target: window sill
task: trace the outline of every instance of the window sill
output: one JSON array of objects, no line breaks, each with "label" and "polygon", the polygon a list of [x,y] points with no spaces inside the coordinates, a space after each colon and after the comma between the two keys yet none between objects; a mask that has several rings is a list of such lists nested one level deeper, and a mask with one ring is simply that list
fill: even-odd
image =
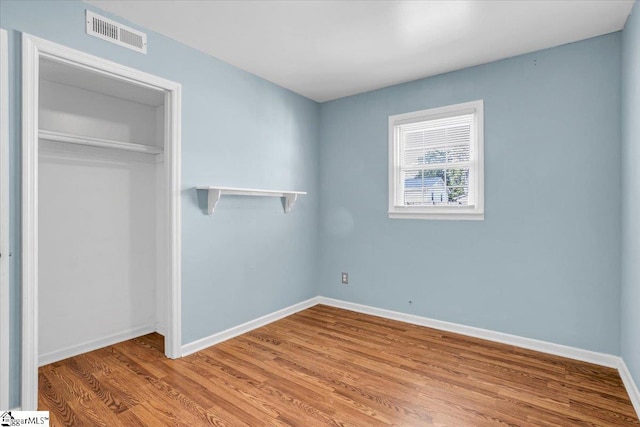
[{"label": "window sill", "polygon": [[405,211],[389,211],[388,214],[389,218],[394,219],[410,219],[433,220],[484,220],[484,212],[463,211],[457,212],[443,212],[431,211],[427,212]]}]

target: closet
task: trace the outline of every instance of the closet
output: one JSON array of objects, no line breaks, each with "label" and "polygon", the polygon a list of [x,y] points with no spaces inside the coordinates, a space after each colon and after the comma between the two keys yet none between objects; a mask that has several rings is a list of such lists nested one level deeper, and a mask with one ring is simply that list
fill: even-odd
[{"label": "closet", "polygon": [[165,223],[167,212],[165,152],[165,91],[137,84],[64,61],[40,57],[38,85],[37,217],[38,221],[38,364],[42,365],[155,331],[163,334],[167,326],[166,292],[167,239]]}]

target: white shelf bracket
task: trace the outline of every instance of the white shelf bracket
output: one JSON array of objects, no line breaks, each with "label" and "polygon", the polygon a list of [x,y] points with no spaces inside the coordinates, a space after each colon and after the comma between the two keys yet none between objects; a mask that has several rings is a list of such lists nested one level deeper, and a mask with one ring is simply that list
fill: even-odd
[{"label": "white shelf bracket", "polygon": [[209,189],[208,192],[208,215],[212,215],[219,200],[221,196],[222,191],[219,189]]},{"label": "white shelf bracket", "polygon": [[298,196],[298,194],[292,193],[284,193],[284,211],[285,213],[289,213],[297,200]]}]

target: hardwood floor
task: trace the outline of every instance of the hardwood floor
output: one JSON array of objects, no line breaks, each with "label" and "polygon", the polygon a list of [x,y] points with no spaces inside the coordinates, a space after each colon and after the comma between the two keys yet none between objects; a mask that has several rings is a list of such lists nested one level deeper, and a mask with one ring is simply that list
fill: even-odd
[{"label": "hardwood floor", "polygon": [[495,343],[320,305],[179,360],[167,360],[162,353],[162,336],[152,334],[42,367],[39,372],[39,410],[51,410],[51,425],[126,426],[206,426],[319,426],[323,425],[384,426],[628,426],[640,424],[616,370]]}]

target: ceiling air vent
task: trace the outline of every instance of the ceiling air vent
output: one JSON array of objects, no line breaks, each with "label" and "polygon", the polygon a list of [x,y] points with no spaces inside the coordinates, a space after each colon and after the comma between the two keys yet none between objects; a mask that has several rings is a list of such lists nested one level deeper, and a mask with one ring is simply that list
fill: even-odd
[{"label": "ceiling air vent", "polygon": [[143,53],[147,54],[147,36],[146,34],[94,13],[86,9],[86,32],[91,35],[131,49]]}]

